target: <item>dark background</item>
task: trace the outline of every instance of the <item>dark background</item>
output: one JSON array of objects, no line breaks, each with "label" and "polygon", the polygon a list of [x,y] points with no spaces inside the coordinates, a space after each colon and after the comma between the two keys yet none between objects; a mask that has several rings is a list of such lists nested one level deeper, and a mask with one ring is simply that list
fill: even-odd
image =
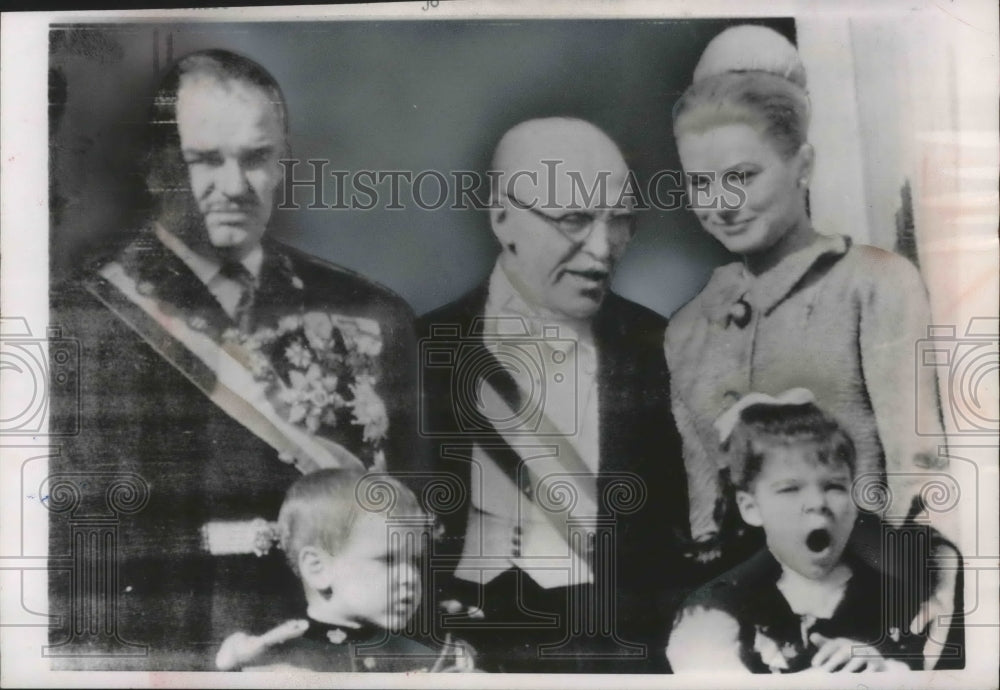
[{"label": "dark background", "polygon": [[[50,272],[56,282],[127,237],[141,220],[143,193],[138,167],[145,117],[157,80],[172,60],[194,50],[217,47],[233,50],[262,63],[282,85],[289,106],[293,158],[329,158],[328,170],[438,170],[448,178],[453,170],[485,170],[499,135],[515,123],[535,116],[570,115],[593,121],[618,142],[642,185],[658,170],[679,168],[670,125],[671,106],[689,82],[695,63],[707,42],[727,26],[748,20],[695,20],[363,21],[82,25],[52,27],[50,34],[50,171],[51,185]],[[419,314],[460,296],[489,273],[496,251],[485,210],[418,209],[403,183],[404,210],[281,210],[274,211],[272,233],[327,260],[355,269],[400,293]],[[638,233],[621,264],[613,287],[619,292],[668,316],[698,292],[714,267],[731,257],[700,228],[690,211],[643,211]],[[793,19],[753,21],[773,27],[795,40]],[[427,199],[436,198],[436,184],[427,182]],[[308,178],[312,169],[300,164],[296,175]],[[332,203],[333,180],[328,181],[326,203]]]}]

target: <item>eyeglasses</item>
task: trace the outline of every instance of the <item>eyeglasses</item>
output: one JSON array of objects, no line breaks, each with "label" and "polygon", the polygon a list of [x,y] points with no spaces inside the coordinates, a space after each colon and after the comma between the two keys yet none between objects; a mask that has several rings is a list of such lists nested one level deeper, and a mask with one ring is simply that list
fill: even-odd
[{"label": "eyeglasses", "polygon": [[580,211],[573,211],[560,216],[551,216],[536,209],[531,205],[525,204],[508,194],[503,194],[519,208],[528,211],[545,221],[571,242],[577,244],[583,244],[588,240],[599,219],[603,219],[607,227],[609,238],[612,242],[622,242],[631,239],[636,231],[636,217],[634,213],[608,213],[602,216]]}]

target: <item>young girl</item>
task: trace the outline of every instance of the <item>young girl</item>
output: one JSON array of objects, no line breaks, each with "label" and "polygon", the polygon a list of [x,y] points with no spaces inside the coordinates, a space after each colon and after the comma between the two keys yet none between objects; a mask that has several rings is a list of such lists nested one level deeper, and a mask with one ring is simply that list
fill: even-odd
[{"label": "young girl", "polygon": [[746,524],[763,528],[766,548],[742,564],[697,590],[685,603],[675,621],[666,652],[673,670],[737,670],[760,672],[899,670],[922,668],[924,636],[910,634],[908,624],[920,602],[912,600],[915,587],[898,590],[898,584],[855,558],[846,548],[858,514],[851,494],[856,461],[854,444],[837,422],[818,408],[808,390],[794,389],[776,398],[760,394],[747,395],[718,420],[717,427],[728,449],[729,475],[739,512]]}]

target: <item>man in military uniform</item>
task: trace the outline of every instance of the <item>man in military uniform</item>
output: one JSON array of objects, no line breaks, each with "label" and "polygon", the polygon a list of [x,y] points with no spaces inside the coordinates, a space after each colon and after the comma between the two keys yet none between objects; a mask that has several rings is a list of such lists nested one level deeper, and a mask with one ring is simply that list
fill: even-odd
[{"label": "man in military uniform", "polygon": [[[414,343],[410,310],[398,297],[356,274],[307,256],[266,236],[288,146],[286,105],[278,84],[260,65],[232,53],[213,49],[185,56],[166,73],[153,100],[145,181],[154,201],[149,220],[126,248],[51,291],[52,322],[81,344],[79,435],[69,439],[51,465],[53,487],[71,487],[68,493],[53,493],[50,554],[72,556],[73,572],[53,571],[50,582],[51,611],[67,623],[51,630],[52,655],[73,657],[58,662],[71,668],[194,670],[211,668],[214,649],[232,630],[265,630],[290,616],[301,593],[278,557],[231,554],[224,541],[204,536],[233,533],[250,518],[274,518],[286,488],[305,470],[350,465],[400,467],[412,452]],[[80,516],[110,516],[117,544],[73,532]],[[53,399],[52,418],[74,414],[75,399]],[[310,360],[319,351],[341,364],[329,372]],[[60,503],[59,496],[75,496],[73,505]],[[325,339],[322,347],[312,340],[317,332]]]}]

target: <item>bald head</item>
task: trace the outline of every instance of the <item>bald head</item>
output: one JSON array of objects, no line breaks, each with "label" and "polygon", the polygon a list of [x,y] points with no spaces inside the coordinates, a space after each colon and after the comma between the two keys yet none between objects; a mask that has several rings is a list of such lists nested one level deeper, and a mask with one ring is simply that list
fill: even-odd
[{"label": "bald head", "polygon": [[629,194],[629,169],[617,145],[596,126],[578,119],[552,118],[526,121],[509,130],[499,141],[493,160],[493,202],[490,212],[491,227],[501,246],[500,266],[523,298],[541,312],[576,320],[593,318],[606,296],[614,269],[634,231],[634,218]]},{"label": "bald head", "polygon": [[500,140],[495,151],[491,168],[496,176],[494,194],[508,194],[530,206],[535,200],[540,207],[581,208],[585,201],[585,192],[594,189],[601,195],[600,203],[605,207],[616,202],[626,181],[628,168],[620,150],[607,134],[591,123],[579,119],[556,117],[524,121],[508,130]]}]

